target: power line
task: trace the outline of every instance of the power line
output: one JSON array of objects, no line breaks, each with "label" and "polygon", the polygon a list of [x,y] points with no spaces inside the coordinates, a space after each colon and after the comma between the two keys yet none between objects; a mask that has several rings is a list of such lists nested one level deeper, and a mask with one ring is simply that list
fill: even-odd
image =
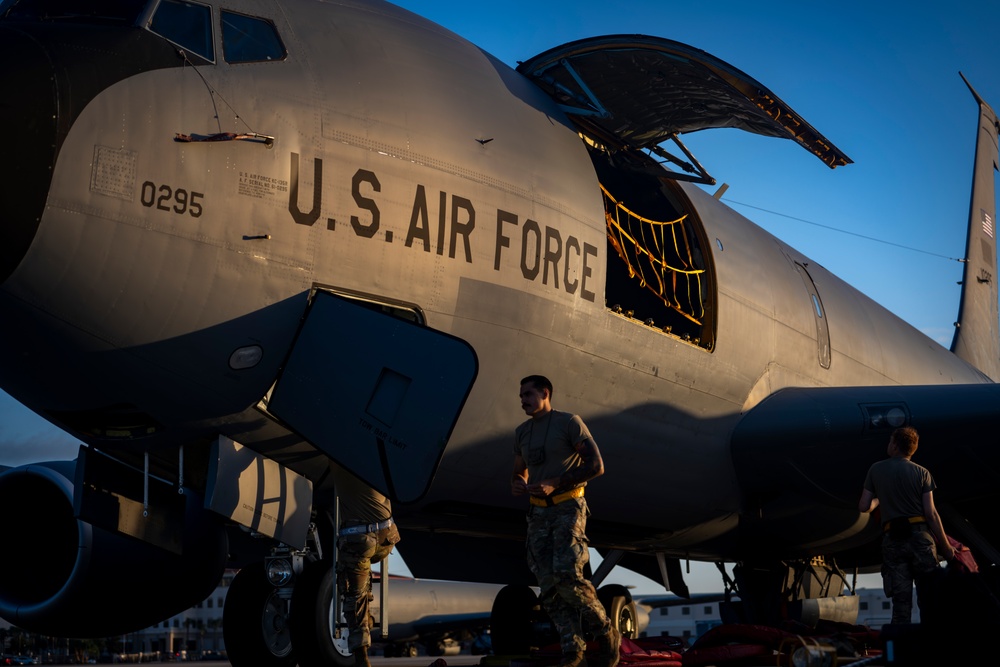
[{"label": "power line", "polygon": [[729,198],[723,198],[726,202],[782,217],[829,230],[853,236],[867,240],[921,253],[932,256],[962,263],[967,261],[963,258],[957,258],[936,253],[892,242],[886,240],[868,236],[845,230],[797,217],[781,213],[760,207],[736,201]]}]

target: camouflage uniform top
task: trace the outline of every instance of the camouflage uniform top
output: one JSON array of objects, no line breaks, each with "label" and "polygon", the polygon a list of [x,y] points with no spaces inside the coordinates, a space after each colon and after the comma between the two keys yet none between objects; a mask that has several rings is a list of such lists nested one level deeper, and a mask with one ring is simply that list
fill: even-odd
[{"label": "camouflage uniform top", "polygon": [[389,499],[338,465],[331,465],[335,487],[339,498],[341,523],[348,522],[357,524],[368,523],[378,523],[391,517],[391,504]]},{"label": "camouflage uniform top", "polygon": [[[519,425],[515,431],[514,454],[521,456],[527,467],[529,485],[549,478],[557,478],[566,472],[581,465],[583,461],[574,446],[592,436],[580,416],[565,412],[551,410],[548,414],[537,419],[532,418]],[[559,489],[565,491],[570,489]]]},{"label": "camouflage uniform top", "polygon": [[873,464],[868,471],[864,484],[864,489],[869,491],[878,498],[881,511],[881,521],[885,523],[897,518],[923,516],[923,494],[937,489],[935,483],[929,471],[922,466],[902,457],[892,457]]}]

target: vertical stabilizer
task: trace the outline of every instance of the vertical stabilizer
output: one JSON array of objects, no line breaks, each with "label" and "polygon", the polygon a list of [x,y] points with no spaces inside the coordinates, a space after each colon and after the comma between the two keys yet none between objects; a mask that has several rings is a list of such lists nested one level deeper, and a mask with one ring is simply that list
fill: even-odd
[{"label": "vertical stabilizer", "polygon": [[998,318],[997,256],[994,177],[998,161],[998,123],[996,114],[962,76],[979,105],[979,115],[972,190],[967,235],[966,257],[959,314],[951,350],[957,356],[971,364],[995,381],[1000,381],[1000,336]]}]

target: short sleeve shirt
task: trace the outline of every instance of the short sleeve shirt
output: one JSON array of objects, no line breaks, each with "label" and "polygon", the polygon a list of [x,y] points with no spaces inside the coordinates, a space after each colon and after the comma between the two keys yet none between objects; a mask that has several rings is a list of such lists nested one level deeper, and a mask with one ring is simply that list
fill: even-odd
[{"label": "short sleeve shirt", "polygon": [[923,516],[923,494],[937,489],[929,470],[907,459],[900,457],[892,457],[874,463],[870,468],[864,483],[864,489],[869,491],[878,498],[881,511],[881,521],[884,523],[896,518],[904,517]]},{"label": "short sleeve shirt", "polygon": [[559,477],[564,473],[581,465],[583,461],[576,449],[577,444],[592,437],[580,416],[569,413],[553,410],[539,419],[529,419],[515,429],[514,454],[522,457],[527,466],[529,485],[545,479]]}]

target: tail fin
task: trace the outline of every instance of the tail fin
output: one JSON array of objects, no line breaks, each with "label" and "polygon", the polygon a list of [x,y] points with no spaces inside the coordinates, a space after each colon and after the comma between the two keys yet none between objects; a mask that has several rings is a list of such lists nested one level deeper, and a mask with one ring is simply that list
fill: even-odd
[{"label": "tail fin", "polygon": [[994,111],[976,92],[962,74],[963,79],[979,105],[979,117],[963,279],[959,314],[951,349],[955,355],[971,364],[995,381],[1000,381],[1000,324],[998,320],[997,251],[995,216],[994,172],[998,167],[998,120]]}]

